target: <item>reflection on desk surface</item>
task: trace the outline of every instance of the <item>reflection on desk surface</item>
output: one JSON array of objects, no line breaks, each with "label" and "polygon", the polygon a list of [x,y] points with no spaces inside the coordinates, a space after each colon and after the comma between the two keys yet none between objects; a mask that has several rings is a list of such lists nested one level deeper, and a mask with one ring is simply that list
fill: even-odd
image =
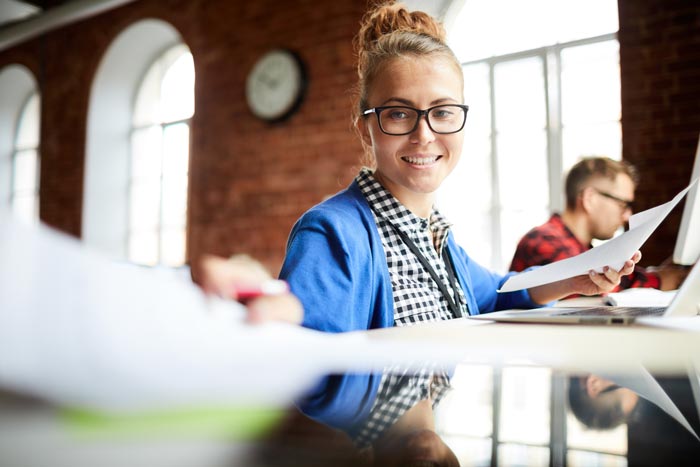
[{"label": "reflection on desk surface", "polygon": [[[430,399],[433,380],[424,385],[426,373],[392,375],[407,385],[386,386],[401,390],[412,405],[394,414],[368,448],[341,430],[330,428],[312,420],[292,408],[276,417],[265,414],[270,425],[251,436],[238,431],[218,432],[205,429],[207,414],[192,418],[189,426],[152,432],[106,429],[104,425],[88,426],[39,401],[4,393],[0,398],[0,466],[189,466],[346,466],[397,465],[484,466],[493,465],[574,466],[697,465],[700,454],[698,402],[700,395],[697,374],[651,376],[633,382],[628,373],[624,376],[572,373],[532,366],[493,367],[485,365],[459,365],[449,377],[449,387],[441,397]],[[375,405],[391,399],[392,394],[383,393]],[[409,398],[407,388],[416,388],[417,398]]]}]

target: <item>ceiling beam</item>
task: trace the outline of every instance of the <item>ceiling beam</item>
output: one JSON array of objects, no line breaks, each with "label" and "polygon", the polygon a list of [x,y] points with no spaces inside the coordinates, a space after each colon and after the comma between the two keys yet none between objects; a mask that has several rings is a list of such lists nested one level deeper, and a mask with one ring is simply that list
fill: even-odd
[{"label": "ceiling beam", "polygon": [[[6,28],[0,31],[0,51],[38,36],[52,30],[89,17],[94,16],[134,1],[135,0],[73,0],[58,5],[28,19]],[[32,2],[39,4],[59,3],[57,2]]]}]

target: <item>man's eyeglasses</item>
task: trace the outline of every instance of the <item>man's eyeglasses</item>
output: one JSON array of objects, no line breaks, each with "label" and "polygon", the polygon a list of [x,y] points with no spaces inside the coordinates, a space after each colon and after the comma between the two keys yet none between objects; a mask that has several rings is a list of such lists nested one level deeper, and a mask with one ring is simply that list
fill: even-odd
[{"label": "man's eyeglasses", "polygon": [[435,134],[450,134],[459,132],[463,129],[469,107],[466,105],[447,104],[431,107],[424,110],[403,106],[392,106],[376,107],[363,111],[362,115],[366,116],[372,113],[376,115],[381,131],[386,134],[398,136],[410,134],[416,130],[421,117],[425,116],[429,127]]},{"label": "man's eyeglasses", "polygon": [[599,392],[599,395],[612,392],[622,388],[622,387],[616,384],[611,384],[611,385],[603,389]]},{"label": "man's eyeglasses", "polygon": [[594,188],[595,191],[602,196],[617,202],[623,210],[633,210],[634,205],[634,201],[627,200],[623,199],[611,194]]}]

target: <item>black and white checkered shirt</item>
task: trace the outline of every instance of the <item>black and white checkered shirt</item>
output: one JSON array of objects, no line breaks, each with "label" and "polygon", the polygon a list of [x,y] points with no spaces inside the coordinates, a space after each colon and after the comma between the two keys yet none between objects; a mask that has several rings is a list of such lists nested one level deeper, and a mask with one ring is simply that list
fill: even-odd
[{"label": "black and white checkered shirt", "polygon": [[[444,217],[434,208],[429,219],[419,218],[405,207],[374,178],[372,171],[364,167],[356,179],[363,194],[371,207],[385,251],[392,285],[394,305],[394,326],[411,325],[420,322],[447,320],[452,318],[448,302],[429,273],[395,230],[399,229],[413,241],[430,264],[454,299],[455,293],[449,281],[442,253],[450,225]],[[396,422],[403,414],[421,400],[430,399],[436,405],[449,387],[449,377],[443,372],[436,373],[430,370],[420,372],[398,373],[387,370],[382,376],[377,397],[365,425],[355,439],[355,443],[361,447],[369,446],[388,428]],[[457,305],[461,308],[463,315],[467,315],[466,302],[463,292],[457,282]]]}]

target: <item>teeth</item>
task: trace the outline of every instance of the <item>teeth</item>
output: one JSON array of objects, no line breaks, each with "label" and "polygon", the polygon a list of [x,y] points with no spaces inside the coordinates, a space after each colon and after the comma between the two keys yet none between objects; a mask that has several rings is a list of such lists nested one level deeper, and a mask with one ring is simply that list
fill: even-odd
[{"label": "teeth", "polygon": [[438,159],[437,155],[432,157],[405,157],[402,159],[412,164],[419,165],[428,165],[433,163]]}]

